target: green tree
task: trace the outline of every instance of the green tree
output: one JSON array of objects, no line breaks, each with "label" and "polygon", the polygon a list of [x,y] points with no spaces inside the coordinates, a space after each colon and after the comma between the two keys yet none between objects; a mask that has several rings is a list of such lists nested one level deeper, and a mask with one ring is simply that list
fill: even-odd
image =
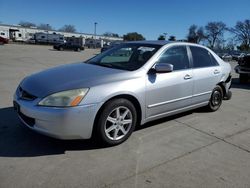
[{"label": "green tree", "polygon": [[158,38],[158,40],[165,40],[165,36],[164,35],[160,35]]},{"label": "green tree", "polygon": [[145,39],[142,34],[140,34],[136,32],[133,32],[129,33],[125,34],[127,35],[123,35],[124,42],[125,41],[136,41],[145,40]]},{"label": "green tree", "polygon": [[219,43],[216,45],[219,45],[220,41],[223,41],[223,37],[224,33],[225,32],[227,28],[226,29],[226,24],[222,22],[209,22],[205,27],[206,32],[205,36],[206,34],[206,39],[207,39],[209,44],[212,49],[214,48],[216,43]]},{"label": "green tree", "polygon": [[167,40],[172,41],[176,41],[176,37],[172,35],[168,37],[170,38]]},{"label": "green tree", "polygon": [[64,25],[61,29],[60,27],[59,31],[66,32],[72,32],[72,33],[76,32],[75,26],[70,24],[66,25],[68,24]]}]

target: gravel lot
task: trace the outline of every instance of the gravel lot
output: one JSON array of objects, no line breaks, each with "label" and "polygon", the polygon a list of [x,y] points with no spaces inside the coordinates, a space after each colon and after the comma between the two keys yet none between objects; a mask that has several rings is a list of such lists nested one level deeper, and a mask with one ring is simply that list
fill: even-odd
[{"label": "gravel lot", "polygon": [[233,97],[231,101],[224,101],[219,111],[213,113],[209,113],[198,110],[167,118],[147,124],[143,127],[136,130],[129,140],[119,146],[107,148],[100,148],[91,140],[63,141],[50,138],[40,135],[20,126],[20,124],[12,107],[12,96],[19,82],[27,75],[50,67],[73,62],[82,61],[100,52],[88,49],[82,52],[55,51],[49,46],[23,45],[8,44],[0,47],[0,181],[0,188],[20,187],[24,188],[35,187],[136,187],[235,187],[250,187],[250,84],[242,85],[238,83],[238,75],[234,74],[232,89]]}]

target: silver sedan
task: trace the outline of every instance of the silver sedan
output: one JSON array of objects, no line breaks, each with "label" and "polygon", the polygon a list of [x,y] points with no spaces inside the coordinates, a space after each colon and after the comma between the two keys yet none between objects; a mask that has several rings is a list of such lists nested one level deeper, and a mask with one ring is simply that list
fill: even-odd
[{"label": "silver sedan", "polygon": [[120,144],[130,136],[137,125],[142,125],[150,121],[196,108],[205,106],[209,111],[216,111],[221,105],[223,99],[230,99],[231,95],[230,88],[231,82],[230,65],[218,57],[214,52],[207,48],[199,45],[180,42],[150,41],[124,43],[100,54],[85,62],[61,66],[43,71],[27,77],[20,83],[14,95],[14,106],[21,121],[29,128],[40,133],[60,139],[88,139],[95,135],[104,144],[113,145]]}]

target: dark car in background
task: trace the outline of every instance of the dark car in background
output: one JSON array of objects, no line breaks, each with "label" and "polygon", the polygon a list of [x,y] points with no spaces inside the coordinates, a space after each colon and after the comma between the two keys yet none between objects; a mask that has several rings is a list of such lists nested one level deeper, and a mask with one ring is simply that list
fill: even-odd
[{"label": "dark car in background", "polygon": [[232,59],[236,61],[238,61],[242,58],[244,57],[245,53],[239,52],[234,52],[232,55]]},{"label": "dark car in background", "polygon": [[53,46],[54,49],[62,51],[65,50],[69,50],[78,51],[78,52],[85,49],[84,48],[84,47],[78,44],[68,43],[64,43],[62,44],[58,44]]},{"label": "dark car in background", "polygon": [[0,36],[0,44],[6,44],[10,41],[8,39]]},{"label": "dark car in background", "polygon": [[101,53],[116,46],[120,45],[122,42],[123,41],[114,41],[116,42],[112,42],[108,45],[103,46],[103,48],[101,48]]},{"label": "dark car in background", "polygon": [[228,53],[217,53],[218,56],[225,61],[232,61],[232,55],[231,55]]},{"label": "dark car in background", "polygon": [[235,68],[236,73],[240,74],[239,75],[240,83],[247,83],[250,76],[250,54],[248,54],[243,56],[238,60],[238,64]]}]

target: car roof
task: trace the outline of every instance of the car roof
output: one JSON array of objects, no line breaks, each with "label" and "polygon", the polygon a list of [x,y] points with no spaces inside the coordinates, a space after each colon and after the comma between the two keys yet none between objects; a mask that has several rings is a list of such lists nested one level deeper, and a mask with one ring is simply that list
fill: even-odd
[{"label": "car roof", "polygon": [[130,43],[143,44],[147,44],[158,45],[162,45],[162,46],[166,44],[173,43],[172,41],[158,40],[144,40],[142,41],[127,41],[124,43]]},{"label": "car roof", "polygon": [[173,41],[157,40],[145,40],[143,41],[126,41],[125,44],[127,43],[127,44],[131,43],[129,44],[143,44],[141,45],[146,44],[157,45],[164,46],[170,44],[181,45],[185,45],[198,47],[206,49],[210,51],[212,50],[202,45],[194,43],[187,42],[177,41]]}]

